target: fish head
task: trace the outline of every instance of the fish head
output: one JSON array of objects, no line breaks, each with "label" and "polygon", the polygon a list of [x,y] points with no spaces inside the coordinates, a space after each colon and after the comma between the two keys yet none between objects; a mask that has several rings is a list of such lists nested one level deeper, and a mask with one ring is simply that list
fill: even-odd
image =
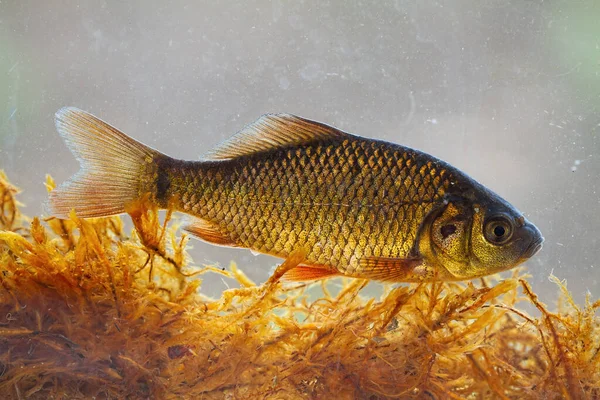
[{"label": "fish head", "polygon": [[519,211],[502,199],[493,199],[489,201],[483,201],[474,205],[473,222],[471,230],[470,251],[470,257],[471,271],[480,273],[480,276],[498,272],[515,267],[536,254],[541,249],[544,239],[538,228],[524,217]]},{"label": "fish head", "polygon": [[476,278],[506,270],[515,267],[534,255],[541,249],[544,240],[538,228],[530,222],[517,210],[498,196],[486,190],[485,192],[476,196],[449,198],[438,210],[433,213],[426,230],[428,239],[419,244],[420,253],[427,259],[429,264],[439,266],[445,279],[459,280]]}]

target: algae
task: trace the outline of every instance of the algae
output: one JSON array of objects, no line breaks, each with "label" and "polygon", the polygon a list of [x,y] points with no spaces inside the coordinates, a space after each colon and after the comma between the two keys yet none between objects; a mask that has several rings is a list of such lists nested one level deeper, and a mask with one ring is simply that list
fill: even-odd
[{"label": "algae", "polygon": [[[143,200],[128,209],[136,229],[126,234],[121,217],[81,220],[72,215],[69,220],[26,218],[20,214],[15,189],[2,173],[0,181],[0,395],[5,399],[88,398],[185,398],[370,399],[425,398],[433,399],[512,398],[600,398],[600,303],[574,304],[564,284],[554,277],[563,299],[552,313],[538,299],[522,270],[516,270],[509,279],[493,278],[464,283],[441,283],[388,286],[379,300],[360,294],[367,281],[346,279],[340,292],[332,294],[327,281],[322,282],[323,297],[310,301],[307,285],[283,285],[272,279],[258,286],[233,264],[228,270],[194,266],[186,253],[187,238],[169,224],[170,214],[161,222],[157,210]],[[201,295],[202,274],[218,273],[237,280],[241,288],[226,290],[218,300]],[[529,316],[518,304],[527,301],[540,310],[540,317]],[[48,179],[49,190],[55,185]]]}]

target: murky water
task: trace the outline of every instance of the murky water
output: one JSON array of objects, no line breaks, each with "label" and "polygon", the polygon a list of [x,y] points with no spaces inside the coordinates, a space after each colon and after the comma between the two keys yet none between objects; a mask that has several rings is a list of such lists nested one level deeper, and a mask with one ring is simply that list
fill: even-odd
[{"label": "murky water", "polygon": [[[140,140],[174,157],[194,159],[266,112],[286,112],[320,120],[356,134],[388,140],[424,150],[454,164],[516,205],[541,229],[546,239],[543,251],[527,263],[533,286],[548,303],[555,299],[556,287],[546,279],[551,272],[566,280],[580,302],[587,291],[600,293],[600,184],[600,121],[598,110],[600,103],[600,8],[595,1],[487,2],[478,3],[439,1],[420,2],[400,1],[365,3],[339,1],[319,2],[246,1],[236,4],[207,1],[171,7],[160,1],[90,2],[68,7],[62,1],[0,1],[0,166],[24,192],[27,214],[40,214],[45,197],[44,176],[50,172],[61,183],[79,168],[54,128],[53,115],[62,106],[73,105],[96,114]],[[197,263],[237,261],[256,281],[263,281],[277,260],[264,256],[255,257],[247,250],[223,249],[194,240],[191,253]],[[205,289],[216,295],[227,285],[218,278]]]}]

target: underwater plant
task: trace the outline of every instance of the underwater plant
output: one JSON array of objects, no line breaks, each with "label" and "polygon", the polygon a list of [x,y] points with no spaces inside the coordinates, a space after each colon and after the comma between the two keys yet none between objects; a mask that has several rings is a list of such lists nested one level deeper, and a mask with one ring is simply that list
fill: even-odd
[{"label": "underwater plant", "polygon": [[[342,278],[311,284],[283,284],[272,280],[258,286],[233,264],[226,271],[212,266],[197,267],[186,253],[187,236],[169,225],[170,213],[161,221],[156,208],[144,198],[127,209],[136,229],[126,233],[121,216],[84,220],[71,213],[69,220],[26,218],[20,213],[16,187],[0,174],[0,396],[7,399],[88,398],[266,398],[289,399],[323,398],[350,399],[436,398],[465,399],[475,398],[574,399],[600,397],[600,301],[588,298],[585,305],[574,304],[563,282],[554,277],[563,299],[552,313],[537,297],[523,270],[517,268],[507,279],[485,278],[469,282],[435,282],[385,287],[382,297],[372,299],[361,292],[368,281]],[[226,290],[218,300],[202,295],[202,275],[213,272],[237,280],[239,288]],[[529,302],[540,311],[537,317],[524,312],[520,303]],[[320,298],[314,299],[310,292],[314,288],[321,290]],[[343,283],[338,291],[332,282]],[[55,185],[48,177],[49,190]]]}]

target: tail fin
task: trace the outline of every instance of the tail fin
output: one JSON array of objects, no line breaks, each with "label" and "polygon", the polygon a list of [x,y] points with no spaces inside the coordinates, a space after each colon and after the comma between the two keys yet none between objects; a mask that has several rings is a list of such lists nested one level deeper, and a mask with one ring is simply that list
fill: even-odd
[{"label": "tail fin", "polygon": [[152,170],[153,160],[162,154],[138,142],[106,123],[86,112],[72,107],[66,107],[59,110],[55,116],[56,128],[80,163],[81,169],[69,180],[50,192],[49,207],[51,213],[60,218],[67,218],[73,208],[79,217],[97,217],[117,214],[125,212],[125,205],[141,196],[141,184]]}]

